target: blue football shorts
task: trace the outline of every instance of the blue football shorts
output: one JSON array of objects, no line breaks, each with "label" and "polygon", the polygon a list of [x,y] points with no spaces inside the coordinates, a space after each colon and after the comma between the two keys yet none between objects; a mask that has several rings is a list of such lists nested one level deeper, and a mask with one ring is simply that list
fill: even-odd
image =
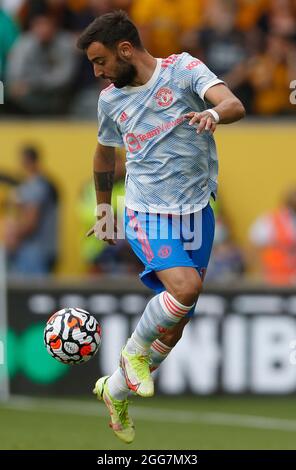
[{"label": "blue football shorts", "polygon": [[[202,280],[204,279],[209,260],[214,238],[215,222],[213,211],[209,203],[205,208],[197,212],[183,215],[161,214],[140,212],[127,208],[125,210],[124,224],[126,237],[134,252],[144,265],[145,269],[140,275],[142,282],[148,287],[159,293],[165,290],[164,286],[157,276],[155,272],[179,266],[196,268]],[[193,316],[191,310],[189,316]]]}]

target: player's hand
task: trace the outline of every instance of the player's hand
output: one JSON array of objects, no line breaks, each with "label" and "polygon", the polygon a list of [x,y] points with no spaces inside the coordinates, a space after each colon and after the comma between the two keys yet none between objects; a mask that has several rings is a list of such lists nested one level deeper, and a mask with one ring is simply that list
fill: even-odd
[{"label": "player's hand", "polygon": [[184,115],[185,119],[190,119],[189,124],[191,126],[196,124],[199,123],[197,127],[196,133],[199,134],[203,132],[204,131],[209,131],[213,133],[215,132],[217,124],[213,115],[206,111],[204,111],[200,113],[198,112],[191,112]]},{"label": "player's hand", "polygon": [[116,245],[117,224],[115,219],[114,218],[113,225],[113,233],[111,234],[107,232],[106,228],[106,224],[102,226],[102,223],[99,219],[94,226],[87,232],[86,237],[93,235],[99,240],[105,241],[106,242],[110,245]]}]

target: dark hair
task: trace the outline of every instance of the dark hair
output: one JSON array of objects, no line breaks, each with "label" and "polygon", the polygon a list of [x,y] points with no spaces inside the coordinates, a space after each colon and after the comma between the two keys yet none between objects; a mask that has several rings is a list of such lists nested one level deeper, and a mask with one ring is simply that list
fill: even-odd
[{"label": "dark hair", "polygon": [[100,16],[95,19],[82,33],[78,39],[77,46],[79,49],[86,50],[92,42],[100,42],[109,49],[113,49],[119,41],[129,41],[136,49],[144,49],[137,29],[128,16],[127,13],[121,10],[117,10]]},{"label": "dark hair", "polygon": [[26,146],[21,149],[21,154],[28,160],[35,163],[39,161],[39,153],[36,147],[30,146]]}]

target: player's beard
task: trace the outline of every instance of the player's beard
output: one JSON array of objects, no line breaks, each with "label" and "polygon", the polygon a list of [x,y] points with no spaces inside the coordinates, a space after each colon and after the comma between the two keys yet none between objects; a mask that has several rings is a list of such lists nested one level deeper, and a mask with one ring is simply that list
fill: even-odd
[{"label": "player's beard", "polygon": [[116,77],[113,81],[114,86],[117,88],[122,88],[129,85],[132,85],[137,75],[137,70],[135,66],[123,60],[119,57],[117,57],[117,69],[118,73]]}]

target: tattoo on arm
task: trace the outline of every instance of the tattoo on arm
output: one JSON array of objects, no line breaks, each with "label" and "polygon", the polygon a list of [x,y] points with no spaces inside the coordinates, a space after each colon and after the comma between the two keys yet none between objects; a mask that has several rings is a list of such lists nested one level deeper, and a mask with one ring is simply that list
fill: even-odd
[{"label": "tattoo on arm", "polygon": [[97,191],[111,191],[113,186],[114,174],[114,172],[110,171],[112,172],[94,172],[94,177],[95,187]]}]

